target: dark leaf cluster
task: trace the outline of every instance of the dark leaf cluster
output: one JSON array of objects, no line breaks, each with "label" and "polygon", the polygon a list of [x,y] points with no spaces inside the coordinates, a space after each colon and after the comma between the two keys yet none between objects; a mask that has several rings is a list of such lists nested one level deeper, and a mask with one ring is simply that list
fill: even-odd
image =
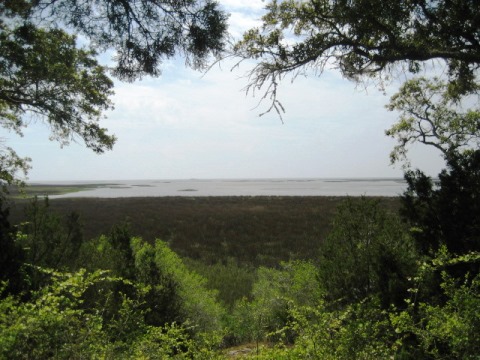
[{"label": "dark leaf cluster", "polygon": [[457,255],[464,255],[471,251],[480,251],[480,151],[476,150],[462,155],[454,155],[448,159],[447,168],[439,174],[438,180],[433,180],[420,171],[410,171],[406,173],[406,179],[408,183],[408,191],[403,195],[404,208],[403,213],[405,217],[416,230],[414,234],[419,250],[424,254],[430,254],[438,250],[442,245],[446,246],[448,251]]},{"label": "dark leaf cluster", "polygon": [[396,64],[413,73],[418,72],[426,61],[434,59],[442,60],[448,65],[449,75],[456,92],[465,94],[475,86],[475,72],[480,61],[480,19],[477,2],[473,0],[442,0],[438,1],[422,0],[406,0],[391,2],[376,0],[312,0],[299,2],[273,0],[268,5],[262,28],[256,28],[247,32],[235,48],[235,54],[243,58],[251,58],[261,60],[251,72],[249,88],[254,89],[267,85],[267,92],[275,96],[276,83],[289,73],[299,73],[311,68],[320,73],[327,65],[337,67],[345,77],[356,81],[365,77],[380,77],[389,73]]},{"label": "dark leaf cluster", "polygon": [[131,81],[145,75],[159,76],[161,72],[160,66],[164,60],[179,54],[185,56],[188,64],[196,68],[203,67],[210,54],[219,55],[224,49],[224,43],[227,25],[227,16],[220,10],[216,1],[206,0],[199,1],[193,0],[106,0],[102,1],[86,0],[67,0],[45,1],[39,0],[32,8],[32,18],[39,17],[42,22],[51,22],[60,26],[65,26],[86,36],[94,47],[102,50],[113,49],[115,53],[114,59],[116,63],[113,69],[114,75],[122,79]]},{"label": "dark leaf cluster", "polygon": [[3,126],[19,133],[27,123],[26,115],[30,115],[32,119],[46,120],[52,131],[52,138],[66,144],[77,137],[83,139],[88,147],[97,152],[101,152],[112,147],[115,140],[113,136],[107,135],[106,130],[100,127],[98,122],[104,111],[113,107],[109,98],[112,94],[113,83],[105,73],[105,69],[98,64],[95,58],[96,54],[93,50],[80,49],[76,48],[76,37],[60,29],[40,29],[28,23],[11,29],[4,22],[0,34],[0,73],[1,73],[0,108]]}]

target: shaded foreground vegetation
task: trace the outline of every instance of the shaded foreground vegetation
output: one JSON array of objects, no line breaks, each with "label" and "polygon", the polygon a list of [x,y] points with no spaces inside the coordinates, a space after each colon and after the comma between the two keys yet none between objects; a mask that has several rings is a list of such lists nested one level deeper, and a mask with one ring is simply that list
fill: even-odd
[{"label": "shaded foreground vegetation", "polygon": [[[10,217],[7,208],[2,208],[2,247],[6,250],[2,263],[2,297],[0,301],[0,358],[59,358],[222,359],[238,355],[238,346],[249,343],[247,356],[260,359],[386,359],[475,359],[480,352],[480,300],[478,208],[478,174],[469,167],[480,168],[477,157],[472,156],[472,161],[452,166],[441,174],[438,186],[420,172],[407,174],[409,189],[402,199],[340,198],[243,198],[73,199],[68,200],[17,202]],[[462,223],[462,232],[454,227]]]}]

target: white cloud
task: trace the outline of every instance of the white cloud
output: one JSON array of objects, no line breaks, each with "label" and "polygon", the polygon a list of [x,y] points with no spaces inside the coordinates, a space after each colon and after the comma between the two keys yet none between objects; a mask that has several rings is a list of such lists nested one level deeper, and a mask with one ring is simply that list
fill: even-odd
[{"label": "white cloud", "polygon": [[245,31],[249,29],[261,26],[260,16],[256,17],[253,17],[241,12],[234,11],[230,14],[229,23],[229,31],[234,40],[240,40]]},{"label": "white cloud", "polygon": [[229,31],[234,40],[239,40],[245,31],[251,28],[256,27],[261,25],[260,18],[265,12],[264,8],[266,4],[264,1],[256,0],[222,0],[221,4],[230,15],[228,20],[229,24]]},{"label": "white cloud", "polygon": [[262,10],[265,8],[266,4],[265,0],[220,0],[220,4],[225,7],[227,11],[236,10],[241,10],[248,13],[251,12],[257,12]]}]

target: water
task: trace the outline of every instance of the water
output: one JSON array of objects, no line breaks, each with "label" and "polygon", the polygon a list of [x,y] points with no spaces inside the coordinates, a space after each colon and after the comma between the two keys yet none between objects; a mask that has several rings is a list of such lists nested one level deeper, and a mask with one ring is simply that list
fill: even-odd
[{"label": "water", "polygon": [[94,184],[92,189],[83,190],[78,192],[61,195],[51,196],[51,198],[80,197],[99,197],[103,198],[136,197],[188,196],[316,196],[386,196],[390,197],[399,195],[406,189],[406,184],[403,179],[373,179],[264,179],[212,180],[149,180],[98,182],[71,182],[55,183],[60,185],[89,184]]}]

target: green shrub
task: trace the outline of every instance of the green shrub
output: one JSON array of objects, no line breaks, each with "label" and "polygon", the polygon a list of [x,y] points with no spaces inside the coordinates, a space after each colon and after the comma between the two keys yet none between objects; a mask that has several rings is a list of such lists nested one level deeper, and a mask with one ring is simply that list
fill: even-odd
[{"label": "green shrub", "polygon": [[82,297],[86,289],[93,284],[107,280],[103,272],[88,273],[82,271],[72,274],[49,271],[52,280],[49,285],[36,292],[32,293],[32,299],[28,302],[22,302],[17,298],[9,296],[0,301],[0,359],[44,359],[48,358],[65,359],[83,359],[100,357],[107,352],[108,341],[102,327],[101,308],[96,311],[89,311],[82,308]]},{"label": "green shrub", "polygon": [[[187,323],[196,330],[194,332],[200,332],[220,330],[221,326],[220,320],[223,314],[223,310],[216,300],[217,292],[206,288],[206,279],[197,274],[189,271],[178,255],[168,248],[167,244],[159,240],[156,241],[154,247],[144,242],[140,239],[134,237],[132,244],[139,280],[150,286],[154,289],[164,289],[173,284],[172,300],[177,302],[178,306],[179,323]],[[152,308],[156,304],[147,304]],[[160,279],[160,283],[155,281]]]},{"label": "green shrub", "polygon": [[[218,357],[214,350],[220,340],[215,334],[200,334],[192,324],[178,325],[174,323],[158,327],[145,324],[144,317],[146,311],[143,307],[149,286],[131,284],[137,297],[133,298],[120,294],[123,301],[117,313],[106,324],[104,317],[105,310],[100,301],[93,306],[87,306],[88,291],[93,287],[102,290],[104,285],[121,282],[129,283],[128,280],[107,276],[107,272],[99,271],[92,273],[81,270],[75,273],[61,273],[50,270],[38,270],[45,273],[51,280],[40,291],[32,292],[29,301],[22,301],[18,298],[9,295],[0,300],[0,359],[117,359],[121,358],[150,359],[213,359]],[[197,334],[192,338],[192,332]]]},{"label": "green shrub", "polygon": [[347,306],[341,310],[329,311],[321,301],[316,306],[293,306],[290,310],[291,321],[280,332],[292,332],[296,334],[294,345],[286,346],[277,343],[274,347],[266,347],[260,348],[259,359],[317,359],[321,360],[356,359],[389,359],[395,355],[395,336],[392,337],[392,333],[387,311],[380,310],[379,303],[373,300]]},{"label": "green shrub", "polygon": [[474,252],[460,256],[452,256],[446,251],[446,247],[441,247],[436,257],[430,262],[423,262],[421,270],[411,291],[416,294],[423,285],[424,278],[429,277],[431,272],[439,272],[442,279],[440,286],[443,293],[443,300],[440,304],[436,301],[430,302],[425,299],[417,302],[415,297],[410,301],[407,309],[396,313],[392,313],[391,317],[397,331],[405,340],[403,344],[403,352],[412,356],[434,359],[477,359],[480,352],[480,315],[478,309],[480,309],[480,274],[472,275],[468,274],[461,278],[453,278],[445,269],[452,265],[478,263],[480,259],[480,253]]},{"label": "green shrub", "polygon": [[163,327],[149,327],[144,335],[134,343],[131,352],[131,358],[138,359],[160,360],[167,359],[199,359],[212,360],[221,358],[219,354],[212,349],[209,343],[203,339],[196,339],[195,341],[189,336],[189,332],[184,328],[174,323]]},{"label": "green shrub", "polygon": [[282,263],[280,269],[259,268],[257,272],[257,281],[253,284],[252,295],[252,302],[244,299],[237,303],[232,314],[232,318],[228,320],[231,334],[235,337],[236,342],[253,341],[261,341],[267,338],[272,341],[281,340],[288,342],[292,342],[295,336],[295,332],[280,332],[291,320],[291,307],[313,305],[321,299],[322,293],[318,279],[317,271],[314,265],[305,261],[292,261],[290,262]]},{"label": "green shrub", "polygon": [[224,263],[218,262],[214,264],[206,264],[201,261],[185,258],[184,262],[190,270],[198,273],[207,279],[207,285],[209,289],[214,289],[218,291],[218,299],[224,304],[227,309],[231,310],[236,302],[245,297],[250,298],[252,290],[253,284],[256,278],[256,274],[255,269],[251,266],[245,265],[239,265],[237,261],[233,258],[228,258]]},{"label": "green shrub", "polygon": [[377,201],[364,198],[348,198],[339,208],[333,224],[333,229],[320,249],[320,255],[318,261],[320,281],[325,290],[330,306],[342,306],[360,301],[372,295],[378,295],[381,300],[382,307],[388,309],[391,304],[399,305],[403,303],[409,285],[407,279],[415,273],[417,257],[412,239],[407,230],[398,217],[383,210]]},{"label": "green shrub", "polygon": [[66,216],[62,217],[51,211],[48,197],[44,197],[43,202],[36,197],[34,197],[25,209],[25,215],[26,219],[19,227],[21,234],[18,238],[18,241],[25,251],[26,257],[26,262],[38,266],[51,268],[72,270],[76,260],[83,238],[79,215],[73,211]]},{"label": "green shrub", "polygon": [[[117,317],[122,304],[126,301],[125,297],[142,302],[141,306],[146,324],[152,326],[162,326],[175,322],[179,324],[188,323],[192,333],[220,330],[223,313],[223,309],[217,301],[217,291],[207,289],[205,279],[187,268],[182,261],[164,242],[157,240],[153,246],[139,238],[132,237],[125,231],[116,231],[107,236],[103,236],[85,243],[81,252],[80,259],[89,269],[93,270],[98,268],[112,271],[112,275],[128,279],[137,287],[125,282],[114,284],[108,289],[104,289],[109,295],[107,300],[105,293],[91,292],[91,301],[101,302],[108,301],[106,306],[107,322]],[[138,289],[144,287],[145,293],[139,295]],[[125,245],[128,239],[128,247]]]}]

